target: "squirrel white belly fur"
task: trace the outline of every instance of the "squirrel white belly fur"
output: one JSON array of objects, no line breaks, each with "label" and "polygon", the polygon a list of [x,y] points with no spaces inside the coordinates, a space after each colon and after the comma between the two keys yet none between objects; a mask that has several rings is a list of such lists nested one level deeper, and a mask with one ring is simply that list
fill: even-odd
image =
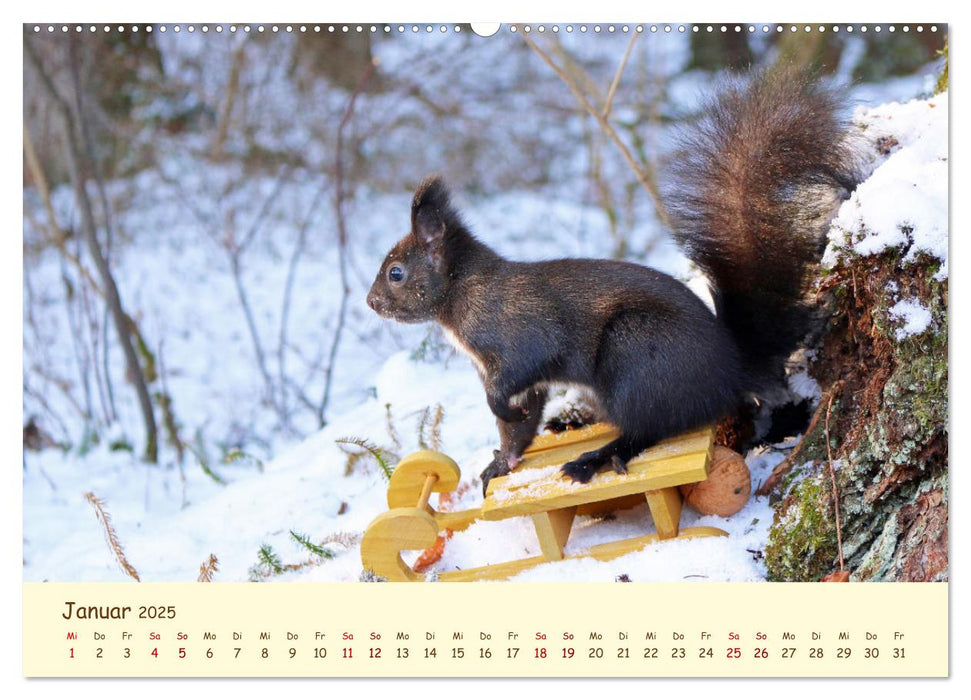
[{"label": "squirrel white belly fur", "polygon": [[779,69],[724,86],[686,137],[668,180],[666,204],[672,216],[674,236],[689,258],[711,279],[716,315],[683,283],[651,268],[614,260],[569,259],[530,263],[507,261],[471,234],[450,202],[446,186],[440,177],[426,178],[413,195],[410,232],[389,251],[368,294],[368,304],[381,315],[402,322],[438,321],[454,344],[474,359],[499,428],[500,446],[493,463],[482,474],[483,486],[515,465],[537,430],[551,382],[585,386],[594,394],[605,418],[620,428],[618,439],[563,466],[564,475],[585,483],[602,467],[623,471],[628,460],[657,441],[716,420],[737,410],[747,395],[769,389],[783,377],[783,362],[805,336],[809,312],[802,300],[807,269],[818,260],[834,197],[845,197],[856,186],[852,155],[847,145],[837,95],[802,75]]}]

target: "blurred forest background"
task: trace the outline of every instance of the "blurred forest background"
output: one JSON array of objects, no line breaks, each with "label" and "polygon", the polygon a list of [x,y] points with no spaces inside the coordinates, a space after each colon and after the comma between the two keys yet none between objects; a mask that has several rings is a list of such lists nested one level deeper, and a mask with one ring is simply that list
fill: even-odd
[{"label": "blurred forest background", "polygon": [[691,118],[718,75],[782,61],[816,66],[826,78],[850,87],[854,101],[910,99],[934,91],[925,76],[939,71],[946,31],[834,32],[747,31],[625,34],[617,29],[502,31],[486,40],[464,27],[359,27],[230,32],[229,25],[161,30],[144,26],[48,33],[24,27],[23,411],[25,452],[54,450],[82,456],[98,445],[167,465],[256,465],[368,396],[370,378],[388,356],[402,349],[435,355],[446,352],[432,330],[381,323],[364,304],[364,295],[387,247],[407,230],[409,192],[429,172],[445,173],[476,232],[491,244],[490,231],[506,230],[499,250],[513,257],[553,257],[565,254],[605,255],[662,265],[667,244],[664,211],[652,194],[664,177],[670,129]]}]

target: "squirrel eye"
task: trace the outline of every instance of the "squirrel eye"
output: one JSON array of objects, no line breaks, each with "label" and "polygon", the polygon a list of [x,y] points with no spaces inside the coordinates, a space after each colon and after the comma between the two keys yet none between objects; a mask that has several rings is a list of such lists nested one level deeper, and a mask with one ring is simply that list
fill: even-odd
[{"label": "squirrel eye", "polygon": [[400,266],[396,265],[390,268],[388,272],[388,277],[390,281],[395,282],[401,282],[405,277],[405,272]]}]

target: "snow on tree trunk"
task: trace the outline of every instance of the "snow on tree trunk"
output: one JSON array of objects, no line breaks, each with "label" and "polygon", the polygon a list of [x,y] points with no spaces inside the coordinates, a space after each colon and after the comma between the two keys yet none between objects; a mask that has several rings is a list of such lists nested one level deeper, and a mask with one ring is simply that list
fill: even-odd
[{"label": "snow on tree trunk", "polygon": [[926,100],[883,106],[857,115],[864,152],[874,170],[841,209],[833,225],[821,275],[816,281],[817,302],[827,316],[812,371],[824,391],[820,417],[801,454],[807,460],[786,478],[765,554],[769,577],[778,580],[816,580],[838,568],[836,525],[826,437],[827,423],[841,515],[843,558],[853,580],[936,581],[948,579],[948,438],[947,93]]}]

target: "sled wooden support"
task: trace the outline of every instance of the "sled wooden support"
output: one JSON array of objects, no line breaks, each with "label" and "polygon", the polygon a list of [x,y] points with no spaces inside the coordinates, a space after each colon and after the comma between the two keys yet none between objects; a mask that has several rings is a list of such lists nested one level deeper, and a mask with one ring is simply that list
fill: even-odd
[{"label": "sled wooden support", "polygon": [[[402,559],[399,552],[430,547],[442,529],[462,530],[477,519],[495,520],[528,515],[533,520],[542,556],[457,571],[440,572],[437,576],[442,581],[492,580],[506,578],[544,562],[587,557],[605,561],[663,540],[726,535],[724,531],[712,527],[679,528],[682,500],[678,486],[706,479],[714,447],[714,429],[708,428],[670,439],[646,450],[628,463],[628,473],[600,472],[587,484],[574,483],[560,474],[560,466],[584,452],[598,448],[617,437],[616,428],[602,423],[575,431],[537,436],[526,452],[523,461],[511,474],[491,480],[482,507],[454,513],[438,513],[427,504],[431,493],[455,490],[461,474],[455,462],[441,454],[427,450],[414,453],[401,461],[393,472],[388,491],[389,512],[380,515],[368,528],[360,545],[365,568],[391,581],[422,580]],[[657,533],[599,545],[568,555],[566,549],[573,522],[577,514],[599,513],[643,503],[646,498]]]}]

